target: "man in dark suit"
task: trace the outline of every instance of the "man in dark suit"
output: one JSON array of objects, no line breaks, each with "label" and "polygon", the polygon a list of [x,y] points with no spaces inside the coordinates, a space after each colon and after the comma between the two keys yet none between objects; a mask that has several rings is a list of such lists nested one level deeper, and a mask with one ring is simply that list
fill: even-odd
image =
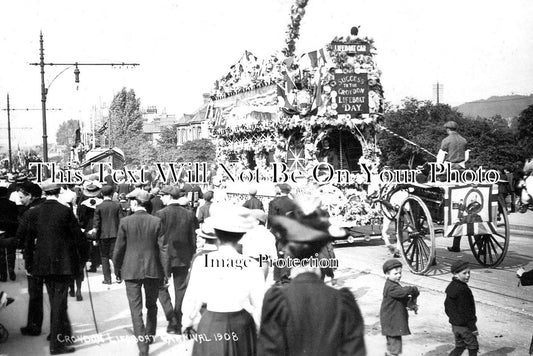
[{"label": "man in dark suit", "polygon": [[80,261],[85,259],[83,246],[85,238],[71,209],[58,202],[60,188],[56,183],[43,183],[43,190],[46,196],[46,200],[36,207],[27,211],[27,218],[31,223],[27,231],[25,241],[25,254],[26,270],[30,275],[44,278],[50,301],[51,316],[50,335],[50,351],[51,355],[75,352],[75,348],[66,346],[65,341],[73,334],[67,312],[67,298],[69,284],[73,277],[79,273]]},{"label": "man in dark suit", "polygon": [[274,216],[285,216],[296,209],[296,205],[293,200],[288,197],[291,190],[291,185],[284,183],[277,185],[280,195],[269,202],[268,215],[269,223]]},{"label": "man in dark suit", "polygon": [[[112,186],[106,185],[101,190],[103,197],[102,203],[96,206],[94,217],[94,227],[89,233],[94,234],[99,242],[100,253],[104,278],[103,284],[111,284],[111,272],[109,260],[112,259],[119,224],[123,214],[119,203],[112,201],[114,190]],[[115,276],[118,283],[121,283],[121,277],[117,274],[118,270],[115,266]]]},{"label": "man in dark suit", "polygon": [[[5,231],[5,238],[10,238],[14,237],[17,230],[18,223],[17,214],[17,205],[13,202],[9,200],[8,189],[4,187],[0,187],[0,230]],[[6,282],[8,271],[11,281],[16,279],[14,268],[15,262],[15,247],[11,246],[6,248],[1,246],[0,251],[0,282]]]},{"label": "man in dark suit", "polygon": [[[293,200],[288,197],[291,190],[291,186],[285,183],[283,183],[276,186],[279,192],[279,196],[270,201],[268,211],[268,215],[269,227],[272,222],[272,218],[275,216],[286,216],[295,210],[297,207]],[[288,279],[289,272],[291,271],[287,268],[280,268],[275,265],[274,268],[274,280],[277,282]],[[281,250],[280,242],[277,240],[276,245],[278,252],[278,258],[284,258],[283,253]]]},{"label": "man in dark suit", "polygon": [[161,189],[163,203],[167,206],[155,214],[161,218],[163,230],[167,247],[169,270],[173,277],[175,296],[174,312],[177,323],[174,326],[177,334],[181,331],[181,320],[182,316],[181,309],[186,287],[186,279],[192,258],[196,251],[196,236],[195,231],[198,227],[198,222],[193,212],[182,205],[182,200],[186,200],[185,196],[180,198],[180,190],[176,187],[172,186],[168,186]]},{"label": "man in dark suit", "polygon": [[[40,335],[43,321],[43,289],[44,281],[42,277],[38,276],[27,275],[29,302],[27,319],[27,323],[25,327],[20,328],[22,335],[36,336]],[[42,196],[42,189],[36,184],[30,182],[26,182],[21,187],[19,191],[21,195],[21,201],[23,204],[21,210],[22,214],[16,236],[17,245],[24,249],[25,243],[25,238],[30,225],[32,222],[28,220],[28,210],[32,209],[37,206],[45,200]]]},{"label": "man in dark suit", "polygon": [[[150,200],[150,193],[140,189],[128,194],[133,214],[122,219],[119,225],[118,234],[113,255],[113,261],[115,268],[120,270],[120,274],[126,285],[126,291],[132,317],[133,328],[141,356],[148,355],[149,344],[153,342],[157,324],[157,304],[158,292],[161,279],[166,275],[166,253],[162,228],[160,218],[150,215],[146,210]],[[142,287],[146,295],[147,321],[145,326],[142,315]]]},{"label": "man in dark suit", "polygon": [[264,210],[264,208],[262,202],[256,197],[257,193],[257,189],[255,188],[251,188],[249,192],[250,197],[243,205],[243,207],[253,210],[255,209]]}]

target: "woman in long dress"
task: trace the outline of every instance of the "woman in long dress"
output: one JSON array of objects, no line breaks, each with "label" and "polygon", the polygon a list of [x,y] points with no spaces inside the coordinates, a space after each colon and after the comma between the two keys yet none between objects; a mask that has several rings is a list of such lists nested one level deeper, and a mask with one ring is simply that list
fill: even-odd
[{"label": "woman in long dress", "polygon": [[[211,217],[205,220],[205,224],[211,224],[219,241],[218,251],[207,253],[194,260],[182,308],[183,317],[182,322],[184,333],[191,334],[194,339],[193,355],[252,356],[256,355],[257,328],[259,323],[261,306],[265,288],[263,274],[258,262],[237,252],[237,244],[244,233],[252,228],[256,222],[243,207],[235,207],[231,209],[219,209],[225,212],[217,215],[213,212]],[[200,311],[205,304],[205,312],[200,316]],[[196,329],[195,324],[199,318],[199,323]],[[194,329],[198,330],[195,334],[190,331]]]},{"label": "woman in long dress", "polygon": [[305,264],[306,259],[316,256],[331,238],[328,232],[307,226],[296,220],[286,217],[280,216],[274,218],[271,226],[284,245],[283,250],[289,261],[300,261],[291,270],[291,281],[287,284],[270,288],[265,294],[261,316],[261,325],[258,341],[258,355],[286,356],[297,355],[315,356],[328,355],[340,355],[361,356],[366,355],[364,340],[364,324],[362,316],[351,290],[344,288],[339,290],[325,285],[321,277],[320,265],[316,266],[312,262]]}]

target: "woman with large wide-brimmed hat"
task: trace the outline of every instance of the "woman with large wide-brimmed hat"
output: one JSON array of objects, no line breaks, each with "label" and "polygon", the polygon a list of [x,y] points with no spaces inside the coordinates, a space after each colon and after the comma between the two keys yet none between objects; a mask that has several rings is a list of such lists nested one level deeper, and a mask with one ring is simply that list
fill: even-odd
[{"label": "woman with large wide-brimmed hat", "polygon": [[[320,267],[324,266],[316,257],[332,237],[324,220],[318,224],[302,218],[311,214],[304,212],[300,221],[293,218],[278,216],[273,218],[271,227],[281,242],[285,256],[284,263],[291,261],[292,266],[290,274],[291,279],[288,284],[272,287],[265,294],[261,315],[261,326],[258,339],[258,355],[286,356],[295,355],[321,356],[326,355],[350,355],[361,356],[366,355],[364,340],[364,324],[362,316],[351,290],[344,288],[338,290],[325,284],[322,279]],[[325,263],[333,263],[330,259]]]},{"label": "woman with large wide-brimmed hat", "polygon": [[[259,323],[260,310],[265,287],[262,272],[258,262],[237,252],[237,245],[244,233],[254,227],[256,221],[250,215],[248,209],[234,206],[225,206],[210,212],[212,216],[206,219],[206,223],[211,225],[219,241],[218,251],[208,253],[194,260],[189,281],[182,308],[183,316],[182,320],[184,332],[189,333],[199,318],[192,355],[233,355],[252,356],[256,354],[257,327]],[[201,316],[200,311],[204,303],[206,310]]]}]

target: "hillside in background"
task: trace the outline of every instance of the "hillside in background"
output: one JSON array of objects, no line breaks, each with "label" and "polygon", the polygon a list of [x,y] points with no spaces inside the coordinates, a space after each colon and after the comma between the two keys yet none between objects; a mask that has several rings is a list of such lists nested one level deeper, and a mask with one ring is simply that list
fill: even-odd
[{"label": "hillside in background", "polygon": [[528,96],[520,95],[498,96],[494,96],[484,100],[479,100],[462,104],[457,107],[456,109],[465,116],[490,118],[499,115],[503,118],[517,117],[524,109],[533,104],[533,94]]}]

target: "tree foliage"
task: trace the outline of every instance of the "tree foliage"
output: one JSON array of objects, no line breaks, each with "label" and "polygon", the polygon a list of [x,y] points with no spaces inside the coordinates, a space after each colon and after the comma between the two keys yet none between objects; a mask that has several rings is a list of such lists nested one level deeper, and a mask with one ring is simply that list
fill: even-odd
[{"label": "tree foliage", "polygon": [[[440,147],[440,143],[446,135],[446,131],[443,126],[446,122],[452,120],[457,122],[459,126],[458,132],[467,140],[470,153],[469,167],[475,168],[479,166],[499,168],[522,159],[523,155],[522,151],[518,145],[513,131],[501,117],[495,117],[490,119],[480,118],[466,118],[459,112],[447,105],[435,105],[427,101],[419,101],[413,98],[408,98],[403,101],[401,108],[391,110],[386,113],[383,125],[395,133],[412,141],[436,155]],[[435,158],[420,149],[382,130],[377,138],[383,154],[383,164],[395,168],[405,164],[413,166],[427,162],[435,161]],[[530,127],[533,131],[533,123]]]},{"label": "tree foliage", "polygon": [[521,112],[516,123],[517,137],[517,141],[519,146],[522,150],[524,157],[528,159],[533,157],[533,105],[531,105]]},{"label": "tree foliage", "polygon": [[142,116],[140,108],[140,99],[136,97],[135,91],[131,88],[128,92],[125,87],[122,90],[116,94],[111,104],[110,109],[111,133],[111,140],[115,146],[121,146],[132,138],[142,135],[143,131],[143,125]]},{"label": "tree foliage", "polygon": [[176,132],[177,125],[172,125],[164,127],[161,130],[160,137],[157,141],[159,145],[167,147],[176,147],[177,145],[177,130]]},{"label": "tree foliage", "polygon": [[215,156],[215,147],[211,141],[207,139],[201,139],[197,140],[189,141],[178,147],[163,146],[158,149],[158,160],[162,162],[207,162],[209,163],[214,162]]},{"label": "tree foliage", "polygon": [[110,134],[113,145],[124,150],[127,164],[142,164],[149,160],[150,152],[153,152],[150,141],[143,132],[143,122],[140,107],[140,99],[136,97],[135,90],[123,88],[114,97],[110,107],[110,115],[111,127]]},{"label": "tree foliage", "polygon": [[75,135],[76,131],[79,127],[79,121],[71,119],[60,124],[60,125],[56,133],[56,143],[59,145],[65,145],[69,148],[74,145],[75,141]]}]

